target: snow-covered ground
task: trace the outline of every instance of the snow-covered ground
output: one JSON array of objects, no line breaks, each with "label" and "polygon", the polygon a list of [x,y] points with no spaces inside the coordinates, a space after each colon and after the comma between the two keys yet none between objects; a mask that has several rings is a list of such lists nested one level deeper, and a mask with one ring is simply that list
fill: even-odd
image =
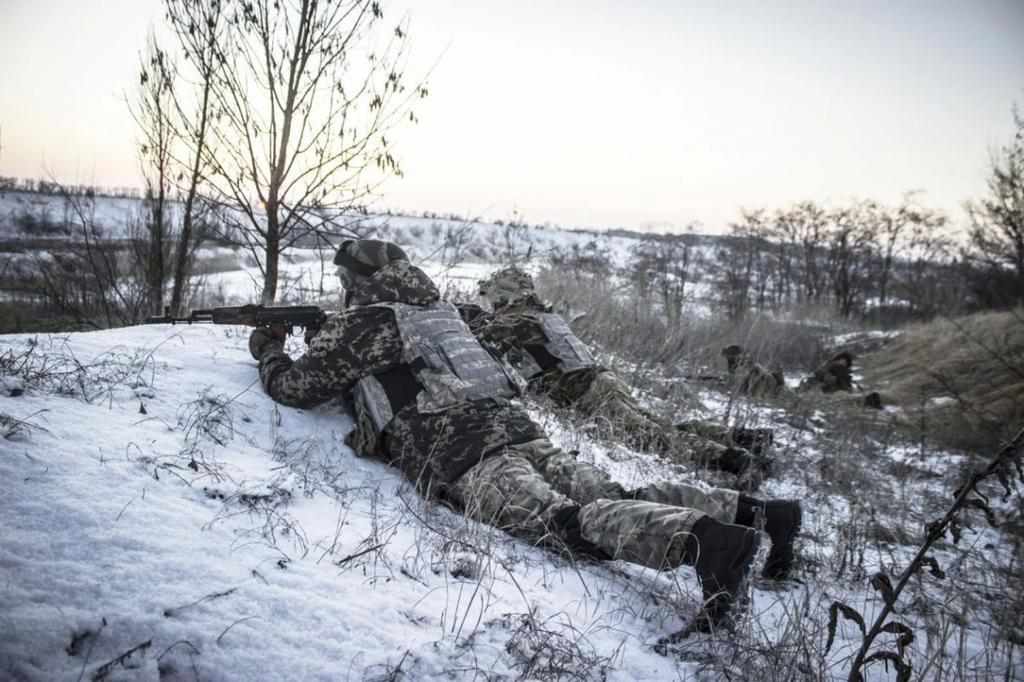
[{"label": "snow-covered ground", "polygon": [[[343,442],[353,423],[344,403],[303,411],[277,406],[263,393],[246,346],[247,328],[158,325],[67,335],[0,337],[4,389],[0,402],[0,514],[4,520],[0,537],[0,679],[323,680],[559,679],[600,680],[746,679],[775,654],[806,648],[807,679],[842,678],[861,635],[853,623],[841,622],[829,655],[823,655],[829,604],[838,598],[870,619],[881,603],[859,574],[828,580],[850,545],[842,534],[865,517],[841,496],[822,491],[814,471],[837,463],[815,433],[786,426],[786,414],[776,408],[750,408],[745,421],[778,429],[780,475],[766,484],[764,495],[800,497],[805,505],[802,582],[783,588],[757,580],[738,633],[690,639],[667,657],[652,650],[655,640],[680,628],[698,609],[699,590],[691,568],[660,574],[621,562],[575,564],[423,501],[387,466],[357,457]],[[535,405],[530,410],[560,445],[605,468],[629,487],[665,476],[692,476],[649,456],[602,445]],[[1007,670],[985,623],[922,635],[907,650],[919,671],[941,649],[967,670]],[[910,450],[879,446],[876,465],[926,466],[936,473],[960,464],[937,457],[918,461]],[[910,548],[860,545],[862,572],[900,564]],[[951,578],[972,567],[967,554],[947,549],[936,554]],[[704,391],[705,416],[721,417],[728,404],[719,394]],[[941,478],[930,477],[915,491],[942,495]],[[995,531],[983,531],[971,543],[1000,545]],[[924,629],[919,611],[910,610],[900,618]],[[881,665],[874,665],[868,679],[891,679]],[[915,485],[883,478],[877,488]],[[942,595],[938,582],[921,590]]]},{"label": "snow-covered ground", "polygon": [[[140,644],[149,644],[113,668],[149,679],[170,674],[203,679],[357,679],[398,666],[414,679],[443,678],[453,670],[513,675],[529,649],[553,643],[533,629],[549,630],[559,645],[607,661],[615,679],[672,679],[676,663],[650,653],[646,644],[682,622],[666,608],[650,623],[654,607],[634,601],[664,578],[632,570],[570,564],[422,502],[389,467],[355,457],[343,441],[352,424],[343,404],[307,411],[278,408],[262,391],[245,347],[247,333],[236,328],[154,326],[38,339],[32,350],[55,374],[82,369],[81,377],[29,378],[26,394],[0,399],[11,433],[1,442],[0,475],[8,485],[0,509],[5,520],[0,565],[0,610],[6,636],[0,639],[0,677],[7,679],[79,679]],[[3,351],[26,352],[34,337],[3,337]],[[699,595],[691,573],[678,576],[693,600]]]},{"label": "snow-covered ground", "polygon": [[[878,569],[897,576],[920,540],[920,529],[944,509],[969,458],[841,424],[826,401],[782,407],[751,404],[701,386],[693,416],[774,428],[777,469],[759,495],[802,499],[805,508],[798,581],[782,586],[755,580],[737,632],[691,638],[663,657],[652,644],[683,626],[698,608],[699,589],[691,568],[660,574],[621,562],[576,564],[423,501],[391,468],[356,456],[343,442],[353,423],[344,403],[301,411],[276,405],[264,395],[246,345],[249,330],[235,327],[157,325],[88,333],[0,336],[0,553],[0,680],[160,679],[165,680],[519,680],[845,679],[862,634],[853,622],[840,618],[828,653],[829,607],[837,600],[857,610],[870,624],[883,602],[867,582]],[[959,546],[943,542],[932,553],[947,577],[917,576],[896,618],[917,633],[905,652],[920,680],[1012,678],[1024,675],[997,608],[1008,599],[995,575],[1012,562],[1013,548],[1000,532],[977,525]],[[380,236],[398,241],[449,296],[472,297],[477,284],[513,251],[535,266],[549,252],[601,248],[621,267],[638,240],[540,227],[508,232],[502,226],[443,219],[371,216]],[[530,412],[560,446],[604,468],[627,487],[669,477],[699,480],[702,475],[619,446],[605,445],[543,406],[529,403]],[[197,303],[231,306],[258,299],[260,276],[254,261],[241,250],[205,246],[197,264]],[[330,308],[339,293],[330,254],[291,248],[283,260],[279,304],[315,301]],[[0,234],[8,234],[20,210],[43,216],[64,211],[59,198],[0,192]],[[124,236],[139,205],[136,199],[97,201],[97,221],[111,236]],[[707,314],[707,284],[693,283],[687,315]],[[882,342],[881,334],[835,336],[835,345]],[[880,662],[867,669],[869,680],[894,679]],[[883,634],[878,649],[896,649],[893,636]],[[993,503],[1004,512],[1014,501]]]}]

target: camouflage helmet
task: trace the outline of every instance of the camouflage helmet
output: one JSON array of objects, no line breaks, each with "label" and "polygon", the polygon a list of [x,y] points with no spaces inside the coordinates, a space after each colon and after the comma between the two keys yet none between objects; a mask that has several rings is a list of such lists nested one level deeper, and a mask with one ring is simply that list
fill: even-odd
[{"label": "camouflage helmet", "polygon": [[487,299],[494,306],[503,305],[527,298],[534,293],[534,285],[532,277],[526,272],[514,266],[510,266],[494,273],[486,279],[478,281],[479,294]]},{"label": "camouflage helmet", "polygon": [[392,262],[400,260],[408,260],[408,256],[398,245],[387,241],[363,239],[359,240],[346,240],[341,243],[334,259],[334,264],[350,271],[356,275],[367,277],[372,276],[376,271]]}]

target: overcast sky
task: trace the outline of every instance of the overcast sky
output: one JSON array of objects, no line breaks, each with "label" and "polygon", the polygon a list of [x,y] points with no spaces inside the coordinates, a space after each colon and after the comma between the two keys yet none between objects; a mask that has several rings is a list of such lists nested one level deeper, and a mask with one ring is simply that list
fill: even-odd
[{"label": "overcast sky", "polygon": [[[895,203],[907,190],[924,190],[922,202],[960,217],[960,202],[983,193],[989,151],[1013,135],[1012,103],[1024,104],[1024,0],[693,2],[685,0],[502,1],[404,0],[384,5],[388,20],[410,13],[415,71],[434,67],[419,124],[402,132],[398,151],[407,175],[385,184],[382,206],[507,218],[516,212],[530,222],[583,226],[667,229],[700,220],[708,231],[723,231],[741,208],[776,208],[804,198],[832,204],[868,197]],[[149,27],[161,21],[159,0],[0,0],[0,175],[40,177],[48,171],[65,181],[139,186],[134,127],[123,100],[137,80],[137,56]]]}]

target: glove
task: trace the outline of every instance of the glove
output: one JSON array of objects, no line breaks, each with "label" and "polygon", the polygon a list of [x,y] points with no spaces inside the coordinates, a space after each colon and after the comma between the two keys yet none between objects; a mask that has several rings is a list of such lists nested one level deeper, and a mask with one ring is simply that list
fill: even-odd
[{"label": "glove", "polygon": [[310,327],[305,330],[304,337],[304,341],[307,346],[311,343],[313,339],[320,331],[320,327]]},{"label": "glove", "polygon": [[259,327],[254,330],[250,336],[249,343],[249,348],[251,356],[258,361],[267,350],[270,350],[272,343],[277,345],[279,349],[283,347],[283,344],[287,336],[287,329],[279,325],[273,325],[269,327]]}]

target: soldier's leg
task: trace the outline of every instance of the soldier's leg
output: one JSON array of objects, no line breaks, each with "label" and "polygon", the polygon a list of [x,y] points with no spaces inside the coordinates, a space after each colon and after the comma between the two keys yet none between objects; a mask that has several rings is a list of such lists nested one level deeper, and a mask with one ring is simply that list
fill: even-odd
[{"label": "soldier's leg", "polygon": [[[639,500],[596,499],[580,507],[548,483],[528,458],[511,451],[482,461],[461,477],[451,490],[451,496],[471,517],[532,540],[565,545],[595,556],[605,555],[639,563],[655,569],[673,568],[685,562],[695,565],[704,591],[707,619],[717,623],[725,617],[756,552],[758,541],[757,534],[740,526],[722,524],[698,510]],[[553,476],[562,476],[562,485],[576,485],[579,490],[596,490],[608,477],[597,475],[595,468],[577,462],[573,468],[550,443],[535,440],[526,452],[543,463],[547,461]],[[666,490],[658,493],[667,499],[682,500],[680,491]],[[592,483],[583,483],[592,476]]]},{"label": "soldier's leg", "polygon": [[723,624],[736,597],[739,592],[759,546],[759,534],[752,529],[720,522],[698,510],[638,500],[597,500],[580,509],[579,518],[582,536],[615,558],[633,562],[658,570],[675,568],[684,563],[695,566],[704,594],[704,608],[701,623]]},{"label": "soldier's leg", "polygon": [[488,458],[473,467],[457,480],[448,493],[453,502],[460,506],[469,517],[508,532],[536,541],[544,539],[551,531],[554,518],[561,509],[574,506],[573,501],[550,486],[528,460],[515,454],[509,453]]},{"label": "soldier's leg", "polygon": [[612,436],[621,440],[631,447],[663,453],[672,447],[672,435],[668,426],[643,409],[632,396],[629,387],[616,375],[610,371],[602,371],[595,376],[587,390],[574,404],[580,413],[590,416]]},{"label": "soldier's leg", "polygon": [[731,441],[729,428],[718,423],[704,420],[688,420],[676,424],[676,429],[683,432],[695,435],[720,443],[727,445],[734,445]]},{"label": "soldier's leg", "polygon": [[660,481],[629,492],[627,496],[633,499],[695,510],[707,515],[722,523],[735,523],[740,495],[738,491],[721,488],[705,488],[674,481]]},{"label": "soldier's leg", "polygon": [[546,437],[509,447],[509,452],[528,460],[534,468],[553,489],[581,505],[599,499],[621,499],[625,492],[621,485],[612,481],[606,472],[597,467],[585,462],[581,462],[573,455],[555,446]]},{"label": "soldier's leg", "polygon": [[735,486],[744,491],[753,491],[758,488],[770,469],[770,460],[765,457],[757,457],[742,448],[727,446],[692,433],[678,432],[672,454],[678,461],[714,470],[727,472],[737,477]]},{"label": "soldier's leg", "polygon": [[686,556],[686,544],[695,524],[708,515],[698,510],[636,499],[632,500],[597,500],[583,506],[580,511],[580,525],[585,538],[596,544],[616,558],[640,564],[658,570],[675,568],[682,564]]},{"label": "soldier's leg", "polygon": [[757,525],[759,514],[763,516],[764,529],[771,541],[771,549],[763,570],[763,576],[773,579],[785,579],[790,576],[795,561],[794,544],[801,528],[802,510],[798,500],[764,500],[741,494],[736,491],[718,488],[705,489],[676,482],[665,482],[651,484],[626,494],[635,499],[698,510],[722,523],[753,527]]},{"label": "soldier's leg", "polygon": [[[767,455],[774,438],[773,429],[767,428],[727,427],[717,423],[700,420],[689,420],[674,425],[684,439],[703,439],[716,445],[706,455],[711,467],[741,475],[746,464],[754,464],[767,476],[770,472],[772,461]],[[748,463],[744,461],[750,457],[742,457],[744,449],[755,457]]]}]

